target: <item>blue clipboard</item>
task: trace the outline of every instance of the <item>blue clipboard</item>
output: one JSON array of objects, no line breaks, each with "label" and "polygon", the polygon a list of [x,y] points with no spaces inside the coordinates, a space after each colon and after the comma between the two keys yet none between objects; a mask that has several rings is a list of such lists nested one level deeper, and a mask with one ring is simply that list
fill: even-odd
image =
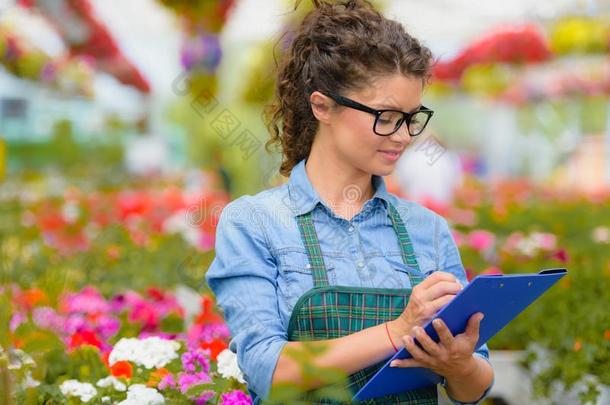
[{"label": "blue clipboard", "polygon": [[[568,273],[566,269],[547,269],[534,274],[492,275],[477,276],[462,290],[457,294],[453,300],[439,311],[435,317],[442,319],[454,335],[464,333],[469,317],[478,312],[482,312],[485,316],[481,323],[477,348],[484,344],[559,280]],[[410,358],[408,351],[404,347],[394,355],[383,366],[353,397],[353,401],[361,401],[386,395],[395,394],[436,385],[442,381],[442,377],[426,368],[393,368],[389,366],[391,360]],[[438,342],[439,338],[430,320],[423,328],[434,341]]]}]

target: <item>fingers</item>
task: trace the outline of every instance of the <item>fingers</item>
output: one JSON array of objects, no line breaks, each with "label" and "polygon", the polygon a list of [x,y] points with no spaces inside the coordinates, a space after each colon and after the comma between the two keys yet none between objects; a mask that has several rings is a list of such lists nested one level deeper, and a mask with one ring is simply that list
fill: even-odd
[{"label": "fingers", "polygon": [[445,281],[452,282],[457,282],[457,277],[450,273],[441,271],[435,271],[429,276],[424,279],[419,285],[426,289],[430,288],[430,287],[439,282]]},{"label": "fingers", "polygon": [[480,324],[484,317],[484,313],[478,312],[470,317],[467,326],[465,334],[473,340],[479,340]]},{"label": "fingers", "polygon": [[418,341],[422,346],[426,353],[430,354],[431,356],[435,357],[439,354],[440,349],[437,343],[433,341],[423,328],[419,327],[414,327],[415,336]]},{"label": "fingers", "polygon": [[432,315],[436,314],[439,310],[448,304],[455,296],[456,295],[446,295],[433,301],[429,304]]},{"label": "fingers", "polygon": [[416,345],[412,336],[407,335],[403,337],[403,340],[405,347],[414,359],[424,364],[430,364],[433,358],[423,350]]},{"label": "fingers", "polygon": [[458,282],[454,281],[442,281],[435,284],[429,288],[424,291],[423,294],[426,300],[432,301],[445,295],[449,294],[454,295],[461,291],[462,287]]},{"label": "fingers", "polygon": [[435,329],[439,337],[441,344],[446,347],[450,346],[454,337],[452,333],[447,326],[442,320],[437,318],[432,322]]},{"label": "fingers", "polygon": [[399,367],[403,368],[414,367],[423,367],[423,366],[420,362],[416,360],[411,358],[412,359],[397,359],[393,360],[390,364],[390,367]]}]

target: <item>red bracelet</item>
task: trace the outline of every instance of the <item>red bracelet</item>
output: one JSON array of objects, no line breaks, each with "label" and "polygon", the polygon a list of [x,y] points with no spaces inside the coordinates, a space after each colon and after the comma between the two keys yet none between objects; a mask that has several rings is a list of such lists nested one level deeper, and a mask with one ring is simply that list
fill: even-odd
[{"label": "red bracelet", "polygon": [[388,326],[388,322],[385,322],[385,326],[387,334],[391,343],[393,348],[394,348],[395,352],[398,352],[398,350],[392,339],[392,338],[389,332]]}]

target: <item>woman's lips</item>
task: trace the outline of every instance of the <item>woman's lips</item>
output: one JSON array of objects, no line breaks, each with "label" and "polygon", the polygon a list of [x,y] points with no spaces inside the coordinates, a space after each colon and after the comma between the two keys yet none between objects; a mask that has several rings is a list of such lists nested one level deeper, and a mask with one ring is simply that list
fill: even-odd
[{"label": "woman's lips", "polygon": [[380,150],[377,152],[380,152],[384,158],[390,161],[396,161],[400,156],[400,152],[396,151],[390,151]]}]

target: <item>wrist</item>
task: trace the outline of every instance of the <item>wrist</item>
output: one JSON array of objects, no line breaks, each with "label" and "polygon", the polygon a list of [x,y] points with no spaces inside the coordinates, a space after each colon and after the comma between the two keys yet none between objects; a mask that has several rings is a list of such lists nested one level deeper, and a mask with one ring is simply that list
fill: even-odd
[{"label": "wrist", "polygon": [[392,320],[387,322],[387,327],[393,342],[399,349],[404,346],[403,341],[403,336],[410,334],[412,330],[412,326],[409,325],[405,322],[398,318],[399,319]]},{"label": "wrist", "polygon": [[449,380],[458,381],[469,381],[476,376],[479,370],[479,363],[475,355],[471,355],[471,357],[464,363],[455,369],[456,371],[451,375],[445,377]]}]

